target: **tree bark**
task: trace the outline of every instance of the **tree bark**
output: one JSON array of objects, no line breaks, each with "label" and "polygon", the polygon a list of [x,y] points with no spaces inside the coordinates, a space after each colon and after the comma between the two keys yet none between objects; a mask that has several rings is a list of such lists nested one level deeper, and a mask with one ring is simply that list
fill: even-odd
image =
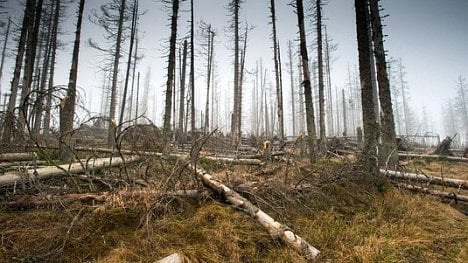
[{"label": "tree bark", "polygon": [[307,48],[304,21],[303,0],[296,0],[296,11],[298,20],[298,24],[300,37],[300,50],[302,61],[302,69],[303,77],[304,93],[306,108],[306,116],[308,137],[309,153],[309,158],[312,162],[316,160],[316,135],[315,124],[314,111],[312,97],[312,91],[310,79],[310,73],[309,69]]},{"label": "tree bark", "polygon": [[274,238],[279,238],[286,243],[299,252],[308,259],[314,259],[319,255],[320,251],[296,234],[288,227],[278,222],[245,198],[222,183],[218,179],[192,164],[188,167],[194,171],[199,179],[209,188],[217,193],[221,194],[228,202],[236,207],[241,209],[255,219],[264,227],[265,227]]},{"label": "tree bark", "polygon": [[73,155],[72,150],[74,146],[72,140],[73,122],[75,113],[77,77],[78,71],[78,64],[80,44],[81,30],[83,12],[84,10],[85,0],[80,0],[78,14],[73,53],[72,62],[70,72],[68,88],[66,97],[62,99],[60,107],[60,129],[59,152],[59,159],[63,161],[69,161],[73,159]]},{"label": "tree bark", "polygon": [[356,22],[359,57],[359,65],[361,89],[361,95],[362,105],[364,141],[363,154],[363,159],[366,171],[373,175],[377,175],[378,171],[377,146],[378,132],[374,108],[374,104],[370,63],[370,53],[368,29],[369,24],[368,15],[369,17],[366,0],[355,0]]},{"label": "tree bark", "polygon": [[390,86],[387,70],[387,66],[384,46],[381,20],[378,2],[378,0],[370,0],[370,8],[374,47],[374,53],[376,60],[378,85],[379,89],[379,96],[381,111],[381,130],[382,146],[380,150],[381,156],[380,161],[380,165],[385,165],[388,159],[388,165],[393,166],[398,165],[398,157],[396,149],[396,138],[395,127]]}]

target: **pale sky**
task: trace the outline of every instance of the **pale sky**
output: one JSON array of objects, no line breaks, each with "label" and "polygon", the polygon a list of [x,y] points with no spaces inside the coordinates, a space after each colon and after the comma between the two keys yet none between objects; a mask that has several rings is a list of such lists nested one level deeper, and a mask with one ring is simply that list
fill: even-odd
[{"label": "pale sky", "polygon": [[[385,20],[384,34],[388,35],[384,44],[390,56],[401,59],[406,68],[412,103],[415,109],[420,111],[425,104],[435,123],[440,123],[440,113],[443,102],[450,97],[454,97],[455,83],[458,76],[468,77],[468,0],[382,0],[381,4],[385,9],[382,14],[390,14]],[[152,69],[151,86],[155,93],[150,90],[149,115],[159,126],[163,115],[163,94],[167,64],[163,52],[170,33],[168,23],[169,16],[161,2],[152,0],[140,0],[141,9],[148,11],[140,20],[140,28],[144,33],[140,45],[145,56],[138,68],[142,75],[142,80],[149,65]],[[339,48],[332,55],[337,59],[332,65],[332,85],[340,88],[347,83],[348,63],[353,69],[358,60],[353,0],[329,0],[323,11],[329,36]],[[218,33],[215,40],[215,60],[218,64],[217,77],[221,105],[226,115],[231,110],[232,82],[232,52],[228,50],[229,42],[227,30],[229,18],[227,8],[228,0],[195,0],[195,19],[211,23]],[[96,69],[100,59],[99,53],[87,46],[87,39],[92,38],[99,41],[104,33],[87,19],[92,9],[96,9],[106,1],[87,0],[82,35],[78,81],[78,86],[85,90],[85,105],[95,112],[99,110],[102,76]],[[273,80],[273,72],[269,17],[269,0],[246,0],[241,9],[241,19],[254,26],[254,30],[250,32],[247,53],[246,70],[254,70],[256,60],[263,58],[263,62]],[[287,41],[297,39],[297,19],[294,13],[294,8],[288,5],[289,0],[276,0],[278,36],[281,46],[283,69],[286,69]],[[64,27],[68,34],[64,39],[68,44],[65,50],[59,52],[56,84],[67,84],[71,53],[77,3],[73,3],[68,9],[68,13]],[[6,62],[2,84],[2,94],[9,87],[14,57],[9,57]],[[179,20],[178,37],[188,36],[189,29],[189,12],[182,12]],[[204,77],[200,74],[197,78],[197,90],[201,89],[196,98],[200,110],[204,109],[205,93]],[[9,0],[8,5],[17,11],[8,11],[17,21],[21,20],[23,11],[16,0]],[[244,103],[247,110],[250,106],[252,77],[248,75],[245,84],[247,98]],[[284,74],[285,104],[289,101],[289,79],[285,70]],[[121,72],[125,72],[126,55],[122,57]],[[183,10],[188,10],[189,5],[187,1],[181,5]],[[306,30],[314,30],[309,20],[306,26]],[[152,104],[156,102],[156,116],[153,116]],[[310,49],[309,54],[311,59],[317,54]],[[313,37],[309,37],[308,44],[313,44]],[[10,48],[17,45],[10,40]],[[226,120],[223,129],[228,129]],[[287,123],[291,117],[285,116]],[[246,121],[247,128],[251,121]],[[1,15],[3,19],[8,15]]]}]

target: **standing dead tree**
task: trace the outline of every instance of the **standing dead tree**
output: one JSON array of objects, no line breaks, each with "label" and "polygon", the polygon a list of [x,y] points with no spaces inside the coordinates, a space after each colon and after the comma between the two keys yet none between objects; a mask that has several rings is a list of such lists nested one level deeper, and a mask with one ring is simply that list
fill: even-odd
[{"label": "standing dead tree", "polygon": [[241,106],[242,100],[241,96],[239,79],[240,79],[239,65],[240,63],[239,32],[239,14],[240,4],[243,2],[240,0],[232,0],[228,7],[230,12],[233,17],[232,26],[234,30],[234,78],[233,82],[234,86],[234,97],[233,110],[231,118],[231,135],[233,144],[237,144],[240,142],[241,132],[241,126],[239,122],[241,113]]},{"label": "standing dead tree", "polygon": [[163,131],[164,143],[164,154],[169,154],[169,145],[171,126],[171,116],[172,100],[173,84],[176,54],[177,26],[178,15],[179,7],[179,0],[172,0],[171,30],[171,34],[169,42],[168,72],[167,76],[166,89],[165,107],[164,116]]},{"label": "standing dead tree", "polygon": [[282,141],[284,138],[284,127],[283,104],[283,99],[282,88],[280,82],[280,74],[279,51],[279,47],[277,38],[276,25],[276,19],[275,0],[270,0],[270,8],[271,16],[270,14],[272,29],[272,36],[274,56],[273,57],[275,69],[275,82],[276,86],[277,108],[278,122],[279,128],[278,126],[279,136]]},{"label": "standing dead tree", "polygon": [[85,0],[80,0],[78,14],[77,13],[78,19],[76,29],[74,46],[68,86],[67,96],[61,100],[60,119],[60,131],[59,158],[63,161],[69,161],[73,158],[72,149],[73,145],[72,140],[73,122],[75,113],[76,93],[76,85],[78,69],[78,63],[80,44],[81,31],[82,19],[85,2]]},{"label": "standing dead tree", "polygon": [[357,37],[359,56],[359,65],[361,89],[362,109],[364,133],[363,162],[364,161],[366,171],[372,175],[378,175],[377,149],[378,129],[376,122],[376,118],[374,108],[373,90],[370,63],[369,32],[368,28],[369,24],[369,15],[367,5],[367,0],[355,0],[356,27],[357,31]]},{"label": "standing dead tree", "polygon": [[319,150],[322,155],[326,152],[326,140],[325,117],[325,98],[324,94],[323,61],[323,51],[322,28],[322,11],[321,0],[316,0],[316,19],[317,41],[317,53],[318,75],[318,82],[319,104],[319,135],[320,139]]},{"label": "standing dead tree", "polygon": [[398,157],[396,149],[396,141],[395,126],[393,114],[391,93],[389,79],[387,71],[387,66],[384,46],[379,4],[378,0],[370,0],[370,8],[372,31],[372,37],[374,44],[374,53],[376,60],[377,76],[379,91],[379,96],[381,111],[381,130],[382,146],[380,150],[380,164],[384,165],[388,159],[388,165],[394,166],[394,165],[398,164]]},{"label": "standing dead tree", "polygon": [[295,2],[296,12],[298,20],[299,33],[300,41],[300,52],[302,60],[302,68],[303,80],[302,84],[304,87],[304,97],[306,108],[306,117],[308,137],[309,153],[309,159],[314,162],[316,158],[316,134],[315,125],[314,110],[312,98],[312,91],[310,79],[309,62],[307,50],[307,46],[306,39],[304,21],[304,9],[302,0],[296,0]]}]

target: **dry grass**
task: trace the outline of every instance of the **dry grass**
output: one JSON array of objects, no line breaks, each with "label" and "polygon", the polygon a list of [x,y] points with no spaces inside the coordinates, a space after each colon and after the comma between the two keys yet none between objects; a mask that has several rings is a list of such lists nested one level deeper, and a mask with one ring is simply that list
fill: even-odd
[{"label": "dry grass", "polygon": [[[224,166],[207,167],[234,185],[248,181],[256,181],[256,188],[242,193],[274,217],[292,227],[296,232],[322,251],[318,262],[468,262],[468,220],[460,212],[432,197],[417,195],[391,188],[383,193],[376,190],[375,186],[379,181],[368,179],[358,172],[360,168],[332,161],[322,163],[315,167],[297,165],[288,167],[287,187],[284,183],[286,166],[276,164],[263,168]],[[97,207],[70,206],[64,209],[53,207],[23,211],[0,210],[0,262],[152,262],[174,252],[181,252],[195,262],[304,262],[303,258],[293,250],[274,240],[253,220],[236,209],[211,199],[198,201],[181,198],[164,198],[155,195],[135,200],[112,199],[115,201]],[[303,188],[295,191],[289,185],[299,183]]]}]

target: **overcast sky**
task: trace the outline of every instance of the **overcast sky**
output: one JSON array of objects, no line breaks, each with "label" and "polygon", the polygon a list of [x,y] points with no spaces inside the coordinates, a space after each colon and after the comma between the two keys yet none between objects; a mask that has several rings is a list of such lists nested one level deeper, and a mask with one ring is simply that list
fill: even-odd
[{"label": "overcast sky", "polygon": [[[389,15],[385,20],[384,34],[388,35],[384,44],[390,56],[401,59],[406,68],[413,106],[419,112],[424,104],[435,121],[440,123],[440,113],[443,102],[450,97],[454,97],[455,82],[459,75],[468,77],[468,0],[382,0],[381,5],[386,9],[382,12]],[[162,121],[163,103],[163,93],[166,71],[165,47],[169,34],[168,20],[169,16],[160,1],[140,0],[141,8],[147,11],[140,21],[143,38],[140,45],[145,55],[139,66],[143,78],[148,66],[152,68],[151,83],[150,102],[149,116],[153,117],[152,104],[156,103],[155,118],[158,124]],[[323,9],[329,36],[339,48],[332,54],[336,59],[332,65],[332,85],[340,88],[347,83],[348,63],[353,69],[358,60],[353,0],[329,0]],[[217,63],[218,83],[223,107],[229,105],[232,91],[228,89],[232,84],[232,52],[227,48],[230,46],[227,29],[230,20],[226,7],[229,1],[225,0],[195,0],[195,20],[202,20],[213,25],[218,33],[215,40],[215,59]],[[269,19],[268,0],[246,0],[241,9],[241,19],[254,26],[254,30],[250,32],[246,65],[247,70],[254,70],[255,61],[261,58],[273,78],[273,71]],[[102,31],[85,18],[83,23],[78,84],[85,92],[85,106],[91,106],[91,111],[98,111],[100,103],[102,76],[98,71],[97,65],[102,57],[85,43],[88,37],[100,41],[103,35]],[[297,19],[288,0],[277,0],[277,30],[283,56],[283,69],[286,62],[287,41],[297,39]],[[64,50],[60,51],[58,61],[57,84],[66,84],[68,76],[77,3],[73,3],[69,6],[65,30],[69,34],[64,38],[68,45]],[[9,87],[14,56],[7,59],[2,82],[2,93]],[[178,38],[188,36],[188,12],[182,12],[179,21]],[[10,14],[19,22],[22,17],[22,9],[16,0],[8,0]],[[203,105],[205,91],[204,78],[200,73],[197,77],[197,85],[201,90],[201,94],[197,98],[197,104]],[[91,10],[97,8],[106,1],[87,0],[84,16],[89,16]],[[251,88],[252,78],[248,76],[246,82],[246,90]],[[288,78],[284,77],[284,87],[289,87]],[[182,10],[188,10],[188,1],[182,5]],[[311,23],[307,23],[306,30],[312,30]],[[314,40],[310,36],[309,45]],[[315,51],[308,56],[315,56]],[[121,67],[125,71],[124,62]],[[247,109],[250,102],[246,101]],[[227,119],[223,124],[228,125]]]}]

